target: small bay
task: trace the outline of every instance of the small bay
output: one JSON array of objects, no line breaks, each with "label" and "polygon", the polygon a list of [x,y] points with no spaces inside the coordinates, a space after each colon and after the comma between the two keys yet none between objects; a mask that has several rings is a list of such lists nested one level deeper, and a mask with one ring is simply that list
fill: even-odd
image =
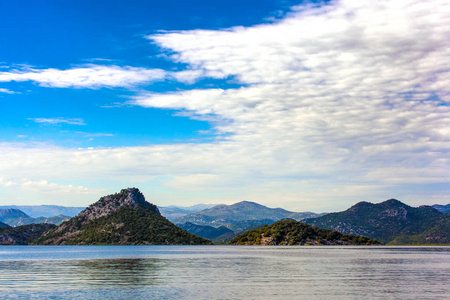
[{"label": "small bay", "polygon": [[0,299],[71,299],[75,298],[92,299],[297,299],[305,298],[324,299],[358,299],[362,298],[395,299],[442,299],[450,296],[450,247],[304,247],[209,246],[1,246],[0,251]]}]

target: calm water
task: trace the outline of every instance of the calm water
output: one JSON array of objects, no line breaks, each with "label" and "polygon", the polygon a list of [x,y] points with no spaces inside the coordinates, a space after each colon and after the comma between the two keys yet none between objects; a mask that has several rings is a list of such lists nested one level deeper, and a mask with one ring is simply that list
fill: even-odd
[{"label": "calm water", "polygon": [[243,247],[221,246],[0,246],[0,299],[73,299],[208,299],[347,299],[376,298],[383,299],[450,299],[450,247]]}]

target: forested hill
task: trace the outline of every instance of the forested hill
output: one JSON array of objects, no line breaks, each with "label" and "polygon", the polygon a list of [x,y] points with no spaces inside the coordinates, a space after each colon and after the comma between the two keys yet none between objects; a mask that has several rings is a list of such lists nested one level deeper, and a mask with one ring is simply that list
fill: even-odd
[{"label": "forested hill", "polygon": [[[360,202],[345,211],[336,213],[331,213],[317,218],[303,220],[308,224],[323,228],[336,230],[342,233],[350,234],[361,235],[376,239],[384,243],[401,243],[397,238],[401,236],[414,236],[426,233],[429,230],[440,223],[444,215],[435,209],[429,206],[422,206],[417,208],[409,206],[395,199],[391,199],[378,204],[374,204],[366,202]],[[448,243],[447,237],[449,232],[443,237],[435,236],[441,243]],[[445,234],[445,232],[440,233]]]},{"label": "forested hill", "polygon": [[323,229],[315,227],[299,222],[291,220],[281,220],[271,225],[267,225],[259,229],[248,231],[238,236],[231,241],[230,244],[237,245],[375,245],[380,243],[375,240],[366,237],[343,234],[333,230]]},{"label": "forested hill", "polygon": [[75,244],[86,245],[104,244],[115,245],[160,244],[210,244],[210,241],[196,236],[178,227],[160,215],[158,208],[154,205],[147,202],[141,192],[136,188],[121,189],[121,192],[103,197],[76,216],[50,231],[37,240],[35,244],[42,244],[51,245],[58,244],[71,245]]}]

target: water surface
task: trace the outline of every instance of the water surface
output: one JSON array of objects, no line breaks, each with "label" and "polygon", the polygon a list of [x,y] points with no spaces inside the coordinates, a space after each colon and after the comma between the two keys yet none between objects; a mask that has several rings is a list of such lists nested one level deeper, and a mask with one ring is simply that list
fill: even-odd
[{"label": "water surface", "polygon": [[448,299],[450,292],[450,247],[247,247],[225,246],[0,246],[0,299],[38,298],[47,299],[81,298],[86,299],[296,299],[308,298],[323,299],[359,299],[363,298],[396,299]]}]

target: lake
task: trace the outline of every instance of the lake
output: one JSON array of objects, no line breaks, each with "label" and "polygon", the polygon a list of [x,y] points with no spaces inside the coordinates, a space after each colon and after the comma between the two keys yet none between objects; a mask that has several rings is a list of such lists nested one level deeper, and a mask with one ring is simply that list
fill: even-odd
[{"label": "lake", "polygon": [[362,299],[440,299],[450,299],[450,247],[304,247],[210,246],[0,246],[0,299],[7,299],[217,299]]}]

